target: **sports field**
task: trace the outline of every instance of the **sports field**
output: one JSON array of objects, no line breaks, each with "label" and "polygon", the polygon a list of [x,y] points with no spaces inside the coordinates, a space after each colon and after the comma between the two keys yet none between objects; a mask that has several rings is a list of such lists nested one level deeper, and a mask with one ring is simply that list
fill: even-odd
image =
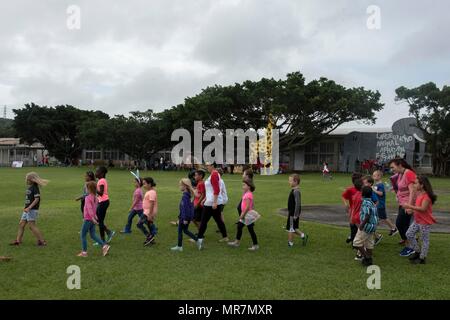
[{"label": "sports field", "polygon": [[[110,256],[102,257],[99,250],[89,241],[89,258],[75,257],[80,250],[79,232],[81,225],[80,203],[73,201],[81,192],[85,168],[40,168],[36,170],[42,177],[50,180],[49,186],[41,188],[42,199],[39,225],[48,243],[47,248],[36,247],[32,233],[26,230],[24,242],[21,247],[11,247],[7,244],[15,238],[25,196],[25,175],[30,169],[11,169],[1,168],[0,173],[0,255],[12,255],[13,261],[0,263],[0,299],[450,299],[450,234],[432,234],[427,265],[413,265],[399,255],[398,236],[390,239],[385,232],[385,239],[374,250],[374,263],[381,268],[381,290],[369,290],[365,284],[369,275],[359,263],[353,260],[354,253],[345,242],[349,229],[310,222],[304,223],[303,228],[310,236],[307,246],[303,247],[298,241],[292,249],[287,247],[287,235],[284,230],[285,218],[278,214],[278,209],[286,207],[288,192],[287,175],[255,177],[256,190],[254,194],[256,209],[263,215],[255,227],[261,247],[258,252],[249,252],[250,236],[245,229],[241,248],[230,248],[216,241],[221,238],[212,219],[207,230],[204,250],[200,251],[185,238],[184,253],[173,253],[168,249],[176,244],[177,230],[168,223],[176,218],[179,200],[178,181],[187,172],[147,172],[156,180],[159,203],[159,213],[156,221],[159,231],[156,244],[150,247],[142,247],[143,237],[134,226],[132,235],[116,235],[112,242]],[[112,170],[107,174],[111,204],[106,220],[108,227],[118,232],[125,224],[133,190],[133,179],[128,171]],[[306,174],[301,177],[302,204],[340,204],[340,194],[350,181],[349,175],[336,175],[331,182],[324,182],[319,174]],[[225,219],[230,238],[235,236],[236,207],[241,195],[241,175],[224,175],[230,200],[225,209]],[[450,206],[450,179],[431,179],[439,197],[436,208],[440,210],[448,210]],[[67,275],[66,270],[69,265],[78,265],[81,269],[81,290],[69,290],[66,285]],[[394,205],[394,198],[390,195],[387,205]]]}]

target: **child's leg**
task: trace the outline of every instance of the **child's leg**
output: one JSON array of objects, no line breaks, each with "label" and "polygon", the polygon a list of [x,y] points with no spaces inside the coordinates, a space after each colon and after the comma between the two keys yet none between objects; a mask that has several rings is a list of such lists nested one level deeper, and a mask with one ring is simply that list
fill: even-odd
[{"label": "child's leg", "polygon": [[147,216],[145,215],[143,215],[139,220],[137,224],[137,228],[141,230],[145,236],[148,236],[149,232],[146,228],[145,225],[147,225]]},{"label": "child's leg", "polygon": [[420,248],[417,241],[415,236],[420,230],[420,226],[414,222],[415,223],[411,224],[406,233],[406,236],[408,240],[409,245],[408,247],[412,249],[416,252],[420,252]]},{"label": "child's leg", "polygon": [[197,237],[190,231],[189,231],[188,227],[189,229],[189,223],[185,225],[183,223],[183,232],[187,235],[194,240],[197,240]]},{"label": "child's leg", "polygon": [[431,226],[429,225],[420,225],[420,231],[422,239],[422,249],[420,254],[420,258],[424,260],[427,256],[428,251],[429,247],[429,237]]},{"label": "child's leg", "polygon": [[182,247],[183,234],[184,224],[183,225],[182,221],[179,221],[178,226],[178,241],[177,245],[178,247]]},{"label": "child's leg", "polygon": [[99,203],[97,208],[97,212],[98,224],[100,233],[100,237],[104,242],[105,238],[105,231],[106,227],[105,227],[104,223],[106,212],[105,208],[104,207],[104,203]]},{"label": "child's leg", "polygon": [[138,214],[138,212],[134,210],[131,210],[128,215],[127,222],[126,227],[125,225],[124,231],[129,232],[131,231],[131,227],[133,218]]},{"label": "child's leg", "polygon": [[83,252],[87,252],[87,237],[86,239],[87,234],[89,231],[89,226],[90,226],[88,221],[83,221],[82,227],[80,233],[80,237],[82,245],[82,250]]},{"label": "child's leg", "polygon": [[254,223],[250,224],[252,225],[247,226],[247,228],[250,234],[252,239],[253,245],[258,245],[257,237],[255,232],[254,229]]},{"label": "child's leg", "polygon": [[148,221],[147,223],[150,233],[152,236],[156,236],[157,234],[157,228],[154,222],[152,222]]},{"label": "child's leg", "polygon": [[30,229],[35,237],[40,241],[44,241],[44,240],[40,231],[36,225],[35,221],[29,221],[29,225]]},{"label": "child's leg", "polygon": [[88,226],[87,227],[89,231],[91,239],[96,242],[100,244],[103,247],[106,243],[105,241],[97,236],[95,230],[95,226],[92,222],[88,222]]},{"label": "child's leg", "polygon": [[245,225],[244,223],[243,225],[243,223],[239,221],[237,227],[236,241],[239,242],[240,242],[242,236],[242,232]]},{"label": "child's leg", "polygon": [[302,238],[306,235],[301,231],[298,229],[296,229],[295,232],[295,234],[301,237]]},{"label": "child's leg", "polygon": [[390,229],[391,230],[395,230],[396,228],[394,224],[389,220],[391,219],[382,219],[381,222],[388,226]]},{"label": "child's leg", "polygon": [[358,226],[355,224],[350,224],[350,225],[351,232],[350,239],[352,242],[355,238],[358,231]]},{"label": "child's leg", "polygon": [[18,235],[17,233],[16,241],[20,243],[22,242],[25,228],[27,224],[27,221],[25,220],[21,220],[19,224]]}]

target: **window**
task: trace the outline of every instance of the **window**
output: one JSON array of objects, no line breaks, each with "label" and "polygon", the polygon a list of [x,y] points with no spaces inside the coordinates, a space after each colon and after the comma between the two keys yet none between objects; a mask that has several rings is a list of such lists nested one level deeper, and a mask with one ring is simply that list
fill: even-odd
[{"label": "window", "polygon": [[101,160],[101,152],[99,151],[86,151],[85,154],[85,158],[88,159],[97,160]]},{"label": "window", "polygon": [[318,155],[316,154],[310,154],[306,153],[305,156],[305,165],[317,165],[318,163]]},{"label": "window", "polygon": [[330,153],[334,153],[334,143],[320,143],[320,152],[321,154]]}]

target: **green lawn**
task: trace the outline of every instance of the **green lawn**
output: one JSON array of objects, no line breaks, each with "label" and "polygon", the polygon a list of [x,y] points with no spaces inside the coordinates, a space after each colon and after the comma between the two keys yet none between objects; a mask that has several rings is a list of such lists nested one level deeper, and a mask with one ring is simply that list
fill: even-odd
[{"label": "green lawn", "polygon": [[[277,214],[277,208],[285,207],[289,189],[286,175],[255,178],[256,187],[255,200],[257,209],[263,216],[256,226],[261,248],[258,252],[248,252],[246,248],[250,243],[250,237],[245,229],[241,248],[233,249],[217,242],[219,237],[212,219],[207,230],[205,251],[199,252],[194,245],[186,241],[184,253],[173,253],[168,249],[176,243],[176,228],[170,225],[169,221],[176,218],[180,195],[177,184],[179,178],[187,174],[182,172],[161,173],[149,172],[156,180],[159,200],[159,214],[157,221],[159,232],[157,243],[152,247],[142,247],[143,237],[133,226],[133,235],[118,235],[114,238],[109,257],[100,257],[100,250],[89,243],[90,257],[85,259],[76,257],[80,249],[79,231],[81,224],[79,205],[73,199],[80,194],[84,170],[75,168],[38,168],[40,175],[51,180],[50,184],[42,190],[42,201],[39,224],[48,242],[47,248],[38,248],[28,229],[25,235],[24,244],[18,248],[7,245],[15,236],[24,198],[24,176],[28,169],[0,169],[0,255],[11,255],[14,261],[0,263],[0,299],[450,299],[450,235],[432,234],[428,265],[410,265],[407,259],[399,257],[398,239],[385,238],[375,251],[374,262],[381,267],[381,290],[370,290],[365,286],[368,275],[363,267],[353,260],[354,252],[344,243],[348,229],[314,223],[304,223],[304,228],[310,236],[310,241],[306,247],[298,245],[291,249],[287,247],[287,235],[283,228],[286,219]],[[112,170],[108,176],[110,190],[111,206],[106,220],[109,227],[119,231],[125,223],[133,189],[131,175],[125,171]],[[302,179],[303,204],[329,204],[340,203],[340,194],[350,180],[348,175],[337,175],[332,182],[322,182],[319,174],[306,174]],[[231,201],[225,210],[226,225],[232,238],[235,233],[236,207],[241,191],[240,175],[224,177]],[[432,182],[441,195],[437,208],[449,209],[450,180],[433,179]],[[81,290],[68,290],[66,268],[74,264],[81,267]]]}]

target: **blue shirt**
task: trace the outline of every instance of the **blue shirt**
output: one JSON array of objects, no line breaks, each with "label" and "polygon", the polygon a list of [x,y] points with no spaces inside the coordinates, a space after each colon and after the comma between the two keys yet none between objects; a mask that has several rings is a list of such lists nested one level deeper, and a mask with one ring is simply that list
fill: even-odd
[{"label": "blue shirt", "polygon": [[374,204],[371,198],[363,198],[363,202],[361,207],[360,216],[361,224],[363,223],[367,216],[369,216],[369,218],[363,229],[366,233],[374,233],[376,230],[378,223],[378,218],[377,209]]},{"label": "blue shirt", "polygon": [[384,183],[380,182],[381,183],[376,184],[376,189],[378,192],[382,192],[382,194],[381,196],[377,195],[378,197],[378,204],[377,208],[384,209],[386,205],[386,192]]}]

